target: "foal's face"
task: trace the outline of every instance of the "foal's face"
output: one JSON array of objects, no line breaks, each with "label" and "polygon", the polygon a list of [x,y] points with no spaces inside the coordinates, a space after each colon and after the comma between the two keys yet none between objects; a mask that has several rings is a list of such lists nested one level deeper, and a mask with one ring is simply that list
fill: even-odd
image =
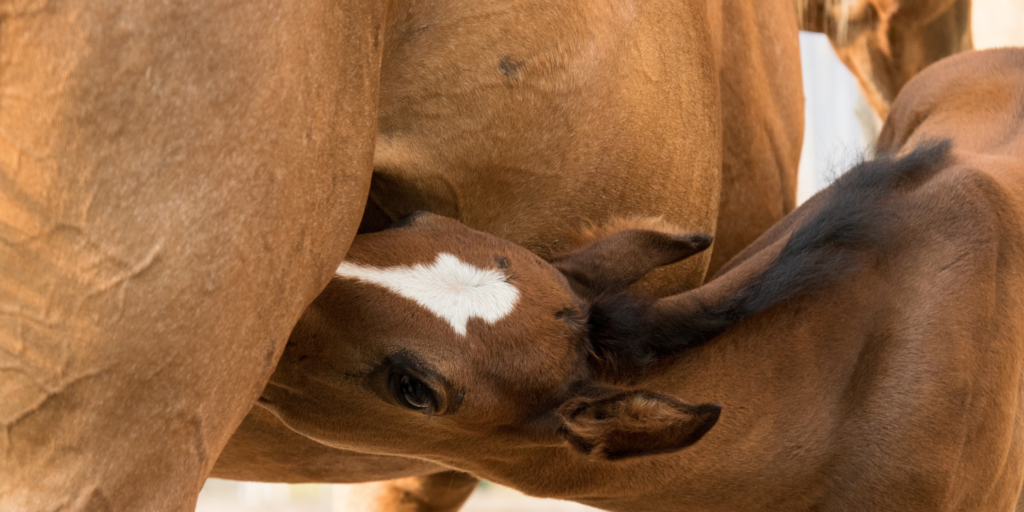
[{"label": "foal's face", "polygon": [[[474,450],[531,445],[571,444],[582,451],[612,458],[640,454],[652,447],[608,446],[600,439],[589,439],[596,431],[593,424],[615,419],[616,414],[627,414],[634,424],[648,413],[664,425],[666,409],[687,426],[672,425],[674,435],[688,437],[670,442],[672,450],[697,440],[718,418],[715,406],[690,406],[668,397],[632,392],[599,383],[593,376],[588,357],[585,301],[579,298],[561,272],[525,249],[441,217],[425,214],[413,218],[403,226],[358,237],[328,287],[308,309],[296,327],[277,368],[260,401],[294,430],[332,446],[370,452],[428,456],[448,453],[469,447]],[[574,434],[582,426],[586,434]]]}]

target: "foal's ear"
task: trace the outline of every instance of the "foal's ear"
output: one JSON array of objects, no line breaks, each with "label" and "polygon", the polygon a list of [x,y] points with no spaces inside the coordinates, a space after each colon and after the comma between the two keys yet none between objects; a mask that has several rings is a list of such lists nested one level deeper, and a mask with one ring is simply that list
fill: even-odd
[{"label": "foal's ear", "polygon": [[712,236],[704,234],[682,234],[642,229],[628,229],[611,234],[565,254],[557,256],[550,263],[577,286],[595,296],[604,293],[622,291],[655,268],[677,262],[702,251],[711,245]]},{"label": "foal's ear", "polygon": [[690,405],[666,395],[645,391],[624,391],[615,395],[595,400],[579,397],[569,400],[559,408],[558,413],[562,421],[561,434],[571,445],[582,453],[608,460],[622,459],[635,456],[674,452],[695,443],[717,423],[721,408],[713,404]]}]

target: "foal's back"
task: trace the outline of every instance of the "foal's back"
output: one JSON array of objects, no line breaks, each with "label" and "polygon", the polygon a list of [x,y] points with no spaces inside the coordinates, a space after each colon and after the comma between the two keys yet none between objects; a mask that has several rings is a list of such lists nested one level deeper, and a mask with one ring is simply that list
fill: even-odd
[{"label": "foal's back", "polygon": [[[968,53],[938,64],[907,85],[897,101],[879,143],[879,153],[899,153],[859,166],[764,235],[707,285],[688,295],[668,299],[661,318],[673,321],[668,330],[685,333],[709,324],[707,305],[725,304],[726,319],[747,315],[704,346],[680,355],[679,362],[643,383],[659,391],[723,405],[720,421],[702,441],[675,456],[674,499],[710,504],[735,489],[721,510],[1014,510],[1024,478],[1024,142],[1024,49]],[[693,302],[706,305],[694,314],[685,313]]]},{"label": "foal's back", "polygon": [[[901,254],[914,256],[900,262],[900,273],[890,273],[888,288],[901,290],[904,301],[893,329],[905,331],[901,352],[887,355],[886,363],[900,366],[905,387],[884,397],[899,410],[926,411],[927,416],[895,418],[891,424],[916,423],[915,441],[903,445],[916,451],[903,460],[944,460],[947,465],[946,503],[958,503],[962,509],[1001,510],[1011,507],[1024,479],[1024,288],[1024,50],[1008,49],[964,54],[940,62],[909,83],[898,99],[878,143],[879,152],[906,152],[931,139],[951,139],[952,150],[948,165],[908,197],[897,224],[904,227]],[[913,399],[917,404],[902,409],[898,402]],[[917,389],[921,394],[908,397],[906,389]]]}]

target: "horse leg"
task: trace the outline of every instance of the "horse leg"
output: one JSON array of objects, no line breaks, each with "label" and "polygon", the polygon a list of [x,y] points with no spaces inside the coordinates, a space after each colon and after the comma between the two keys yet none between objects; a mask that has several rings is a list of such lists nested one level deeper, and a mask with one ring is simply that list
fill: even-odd
[{"label": "horse leg", "polygon": [[302,311],[324,287],[355,234],[369,184],[375,128],[382,6],[363,0],[312,0],[308,2],[174,2],[75,0],[44,2],[11,0],[0,5],[0,431],[0,510],[192,510],[202,483],[221,450],[261,390]]},{"label": "horse leg", "polygon": [[722,52],[720,72],[723,131],[722,187],[716,232],[707,279],[712,278],[724,264],[750,244],[775,223],[795,208],[797,176],[803,133],[803,99],[796,13],[791,7],[779,2],[727,2],[722,2]]},{"label": "horse leg", "polygon": [[479,480],[469,474],[456,471],[446,471],[428,475],[410,477],[371,483],[337,486],[333,509],[337,511],[354,512],[457,512],[477,487]]}]

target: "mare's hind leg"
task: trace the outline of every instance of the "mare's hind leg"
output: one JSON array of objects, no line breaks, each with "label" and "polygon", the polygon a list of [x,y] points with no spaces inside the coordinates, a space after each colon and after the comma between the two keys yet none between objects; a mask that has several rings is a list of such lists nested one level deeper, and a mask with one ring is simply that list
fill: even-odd
[{"label": "mare's hind leg", "polygon": [[784,2],[727,2],[722,3],[723,40],[721,76],[723,144],[722,185],[716,232],[707,279],[711,279],[722,266],[795,208],[797,172],[803,134],[803,100],[797,20],[792,7]]},{"label": "mare's hind leg", "polygon": [[0,1],[0,457],[0,510],[117,510],[138,511],[193,510],[201,485],[228,439],[264,386],[300,313],[323,288],[345,253],[359,223],[371,172],[383,5],[365,0],[151,2],[146,0]]},{"label": "mare's hind leg", "polygon": [[474,476],[453,470],[429,475],[336,487],[340,492],[334,496],[334,511],[340,512],[456,512],[466,501],[476,488],[479,481]]}]

